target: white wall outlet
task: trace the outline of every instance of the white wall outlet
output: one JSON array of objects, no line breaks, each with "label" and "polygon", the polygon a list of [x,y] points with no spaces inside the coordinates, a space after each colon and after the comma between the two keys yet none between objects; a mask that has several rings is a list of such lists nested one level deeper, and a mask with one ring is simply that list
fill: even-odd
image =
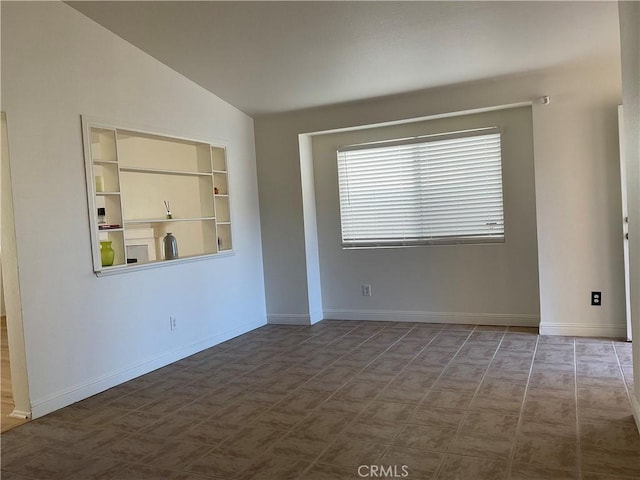
[{"label": "white wall outlet", "polygon": [[372,295],[371,290],[371,285],[369,284],[364,284],[366,285],[362,285],[362,295],[365,296],[369,297]]},{"label": "white wall outlet", "polygon": [[177,317],[173,316],[171,316],[169,317],[170,323],[170,330],[173,331],[177,328]]}]

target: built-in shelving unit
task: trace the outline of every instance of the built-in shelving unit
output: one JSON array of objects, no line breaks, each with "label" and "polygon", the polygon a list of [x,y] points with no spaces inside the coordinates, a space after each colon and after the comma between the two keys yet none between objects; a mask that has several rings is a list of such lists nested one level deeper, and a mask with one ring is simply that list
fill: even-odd
[{"label": "built-in shelving unit", "polygon": [[[94,269],[97,274],[113,273],[208,257],[233,250],[226,146],[124,128],[83,117],[83,127],[85,142],[85,157]],[[177,238],[179,259],[164,260],[163,239],[168,232]],[[100,242],[110,241],[114,252],[113,265],[102,265]],[[170,206],[170,216],[167,212],[166,205]]]}]

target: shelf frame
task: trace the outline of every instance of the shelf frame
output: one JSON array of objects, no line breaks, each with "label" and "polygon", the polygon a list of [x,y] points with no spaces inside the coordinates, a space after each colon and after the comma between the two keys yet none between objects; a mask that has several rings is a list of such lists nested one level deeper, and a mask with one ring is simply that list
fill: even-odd
[{"label": "shelf frame", "polygon": [[131,224],[129,225],[140,224],[168,223],[175,222],[201,221],[215,221],[217,217],[210,216],[212,217],[189,217],[183,218],[161,219],[141,219],[123,220],[124,225]]},{"label": "shelf frame", "polygon": [[212,173],[210,172],[203,172],[183,171],[179,170],[157,169],[141,167],[132,167],[120,165],[119,171],[123,172],[153,174],[181,175],[188,176],[194,176],[211,177]]},{"label": "shelf frame", "polygon": [[[229,204],[228,184],[229,180],[229,148],[224,142],[195,140],[167,132],[151,131],[133,126],[109,121],[89,116],[81,115],[82,124],[89,220],[94,273],[97,277],[138,271],[232,255],[234,254],[230,206],[227,206],[229,221],[217,222],[215,197],[221,197]],[[109,167],[116,173],[117,187],[122,189],[120,172],[210,178],[213,187],[214,175],[224,175],[227,183],[227,192],[216,195],[212,189],[210,195],[214,216],[174,218],[148,218],[125,220],[123,195],[121,191],[96,191],[94,172],[94,167]],[[145,225],[154,225],[203,221],[203,252],[170,260],[154,260],[149,262],[126,264],[127,250],[126,239],[128,230]],[[195,168],[208,171],[196,171],[128,166],[117,150],[121,135],[162,138],[168,141],[188,142],[199,148],[204,147],[209,151],[210,161],[210,169],[200,161],[207,159],[200,156]],[[115,233],[123,238],[120,245],[113,247],[124,254],[124,263],[106,267],[102,266],[100,251],[100,237],[110,233]],[[97,206],[95,201],[99,198],[111,198],[112,212],[115,205],[119,204],[121,228],[99,230],[97,220]],[[115,152],[115,160],[94,157],[92,149],[96,136],[98,139],[99,151],[105,151],[105,145]],[[231,248],[219,249],[219,239],[218,225],[223,226]],[[214,148],[218,155],[222,153],[225,170],[214,170]],[[113,132],[113,145],[110,145],[109,132]],[[205,222],[211,222],[206,234]],[[213,244],[207,244],[207,238],[211,239],[211,231]],[[156,241],[161,242],[161,238],[156,236]],[[112,150],[107,150],[110,157]]]}]

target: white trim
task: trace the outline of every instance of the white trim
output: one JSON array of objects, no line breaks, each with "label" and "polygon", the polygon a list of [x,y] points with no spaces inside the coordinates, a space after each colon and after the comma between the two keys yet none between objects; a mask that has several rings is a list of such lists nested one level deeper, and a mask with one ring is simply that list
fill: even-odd
[{"label": "white trim", "polygon": [[486,313],[435,312],[421,311],[399,311],[387,310],[383,311],[355,310],[324,310],[324,319],[344,320],[396,321],[401,322],[436,323],[461,324],[497,325],[514,326],[524,326],[537,327],[541,321],[539,315],[529,314],[508,314]]},{"label": "white trim", "polygon": [[270,324],[295,325],[311,325],[311,320],[309,314],[269,314],[267,317],[267,323]]},{"label": "white trim", "polygon": [[626,329],[625,325],[606,323],[595,325],[590,325],[571,323],[554,323],[540,322],[540,335],[578,336],[583,337],[595,337],[618,338],[622,339],[626,338]]},{"label": "white trim", "polygon": [[31,417],[31,412],[29,412],[18,410],[13,410],[13,411],[9,416],[13,418],[24,419],[30,419]]},{"label": "white trim", "polygon": [[84,399],[135,378],[194,354],[262,326],[266,324],[264,318],[253,322],[237,325],[233,328],[224,332],[189,345],[173,350],[130,367],[98,377],[88,382],[81,384],[56,392],[38,400],[32,402],[32,414],[34,419]]},{"label": "white trim", "polygon": [[429,115],[425,116],[408,118],[355,126],[337,128],[333,129],[308,132],[303,133],[299,135],[308,135],[312,136],[362,130],[374,127],[394,126],[417,122],[468,115],[479,113],[491,112],[528,106],[532,106],[534,102],[531,100],[518,102],[507,104],[490,106],[444,113]]},{"label": "white trim", "polygon": [[169,260],[157,260],[139,264],[118,265],[110,267],[102,267],[102,269],[93,273],[98,277],[102,277],[106,276],[133,272],[178,264],[196,262],[227,256],[235,255],[235,250],[224,250],[216,253],[196,255],[189,257],[181,257]]},{"label": "white trim", "polygon": [[640,402],[632,392],[629,392],[629,396],[630,402],[632,409],[635,422],[639,432],[640,432]]}]

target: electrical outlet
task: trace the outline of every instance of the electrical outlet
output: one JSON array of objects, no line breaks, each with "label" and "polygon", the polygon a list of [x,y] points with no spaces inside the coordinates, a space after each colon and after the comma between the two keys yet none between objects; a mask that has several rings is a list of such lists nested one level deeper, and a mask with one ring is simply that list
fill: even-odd
[{"label": "electrical outlet", "polygon": [[369,297],[372,295],[371,290],[371,285],[367,284],[363,285],[362,286],[362,295],[365,296]]},{"label": "electrical outlet", "polygon": [[601,306],[602,302],[602,292],[596,291],[592,291],[591,294],[591,305],[594,306]]},{"label": "electrical outlet", "polygon": [[170,323],[170,330],[173,331],[177,328],[177,318],[173,316],[171,316],[169,317]]}]

